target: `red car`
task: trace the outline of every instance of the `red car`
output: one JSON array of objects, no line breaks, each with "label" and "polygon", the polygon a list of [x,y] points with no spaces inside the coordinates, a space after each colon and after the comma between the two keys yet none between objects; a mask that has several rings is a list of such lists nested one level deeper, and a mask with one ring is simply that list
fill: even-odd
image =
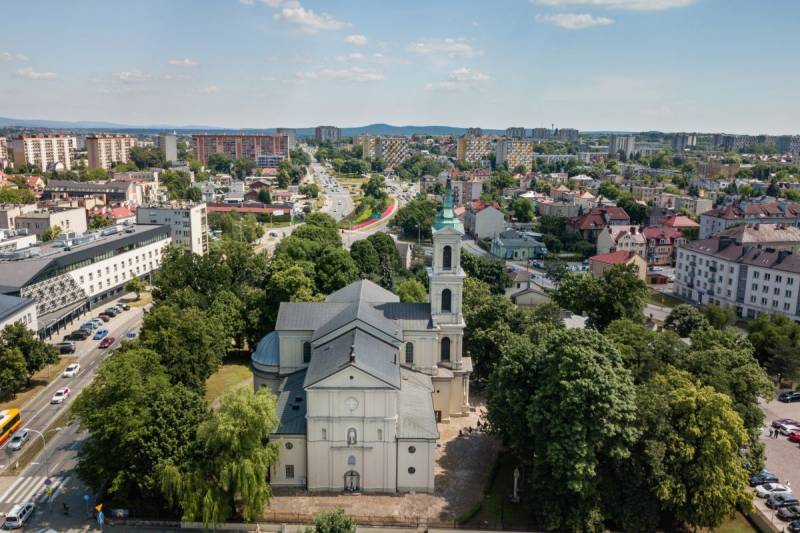
[{"label": "red car", "polygon": [[115,337],[113,337],[108,336],[101,340],[99,344],[99,348],[104,349],[108,348],[113,345],[115,341]]},{"label": "red car", "polygon": [[797,443],[800,443],[800,432],[795,431],[789,434],[788,439],[789,441]]}]

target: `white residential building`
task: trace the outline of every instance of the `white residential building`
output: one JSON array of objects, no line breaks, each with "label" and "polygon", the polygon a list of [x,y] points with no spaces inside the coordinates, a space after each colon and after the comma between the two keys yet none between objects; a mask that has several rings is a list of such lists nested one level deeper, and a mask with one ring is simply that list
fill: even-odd
[{"label": "white residential building", "polygon": [[58,227],[62,233],[68,232],[83,233],[88,229],[87,222],[86,209],[82,207],[75,208],[54,208],[31,211],[24,214],[17,215],[15,221],[15,228],[18,230],[26,230],[30,233],[42,237],[47,230],[52,227]]},{"label": "white residential building", "polygon": [[95,169],[98,168],[109,170],[117,163],[127,163],[130,159],[130,150],[138,145],[135,137],[130,135],[108,134],[94,134],[86,137],[86,144],[89,168]]},{"label": "white residential building", "polygon": [[72,153],[76,150],[77,144],[76,137],[68,135],[48,135],[44,134],[32,135],[25,134],[13,139],[12,144],[14,155],[14,161],[17,168],[27,164],[36,166],[44,171],[55,170],[70,170],[72,166]]},{"label": "white residential building", "polygon": [[207,207],[205,203],[186,203],[180,204],[174,204],[154,205],[139,207],[136,214],[138,224],[165,224],[170,226],[172,242],[180,245],[189,251],[198,255],[205,255],[208,251],[208,234]]},{"label": "white residential building", "polygon": [[16,323],[21,323],[28,327],[32,331],[36,332],[38,328],[37,323],[36,305],[33,300],[0,294],[0,333],[4,330],[6,326]]}]

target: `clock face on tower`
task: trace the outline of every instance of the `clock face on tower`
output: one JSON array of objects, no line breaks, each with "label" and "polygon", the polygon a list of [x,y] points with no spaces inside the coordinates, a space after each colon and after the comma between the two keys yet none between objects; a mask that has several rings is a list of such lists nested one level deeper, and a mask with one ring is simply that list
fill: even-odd
[{"label": "clock face on tower", "polygon": [[345,401],[345,405],[349,411],[353,412],[354,411],[358,408],[359,404],[358,400],[356,398],[352,397],[348,397]]}]

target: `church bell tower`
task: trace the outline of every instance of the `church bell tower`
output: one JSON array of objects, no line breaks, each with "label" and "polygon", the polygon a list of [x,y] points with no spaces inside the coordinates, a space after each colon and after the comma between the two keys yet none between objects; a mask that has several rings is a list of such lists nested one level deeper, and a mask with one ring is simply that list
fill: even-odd
[{"label": "church bell tower", "polygon": [[432,228],[433,249],[432,272],[429,284],[430,289],[429,298],[432,314],[437,324],[446,324],[459,325],[463,324],[462,306],[463,282],[465,275],[460,265],[460,258],[462,241],[464,234],[463,224],[454,212],[451,180],[448,178],[442,209],[438,213]]}]

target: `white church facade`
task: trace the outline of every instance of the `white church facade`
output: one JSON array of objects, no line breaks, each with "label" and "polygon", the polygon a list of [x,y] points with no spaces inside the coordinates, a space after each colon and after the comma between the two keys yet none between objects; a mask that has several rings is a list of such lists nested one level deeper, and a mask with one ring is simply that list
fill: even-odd
[{"label": "white church facade", "polygon": [[434,492],[434,462],[438,436],[437,423],[469,414],[469,377],[472,370],[471,359],[462,356],[464,321],[461,307],[464,274],[459,264],[463,227],[453,211],[452,193],[449,182],[443,208],[438,214],[433,227],[433,256],[428,303],[401,303],[397,295],[367,280],[357,281],[329,295],[324,302],[282,302],[274,330],[261,340],[252,357],[255,388],[270,387],[278,397],[279,426],[272,438],[280,445],[279,460],[270,473],[271,485],[301,487],[311,491]]}]

